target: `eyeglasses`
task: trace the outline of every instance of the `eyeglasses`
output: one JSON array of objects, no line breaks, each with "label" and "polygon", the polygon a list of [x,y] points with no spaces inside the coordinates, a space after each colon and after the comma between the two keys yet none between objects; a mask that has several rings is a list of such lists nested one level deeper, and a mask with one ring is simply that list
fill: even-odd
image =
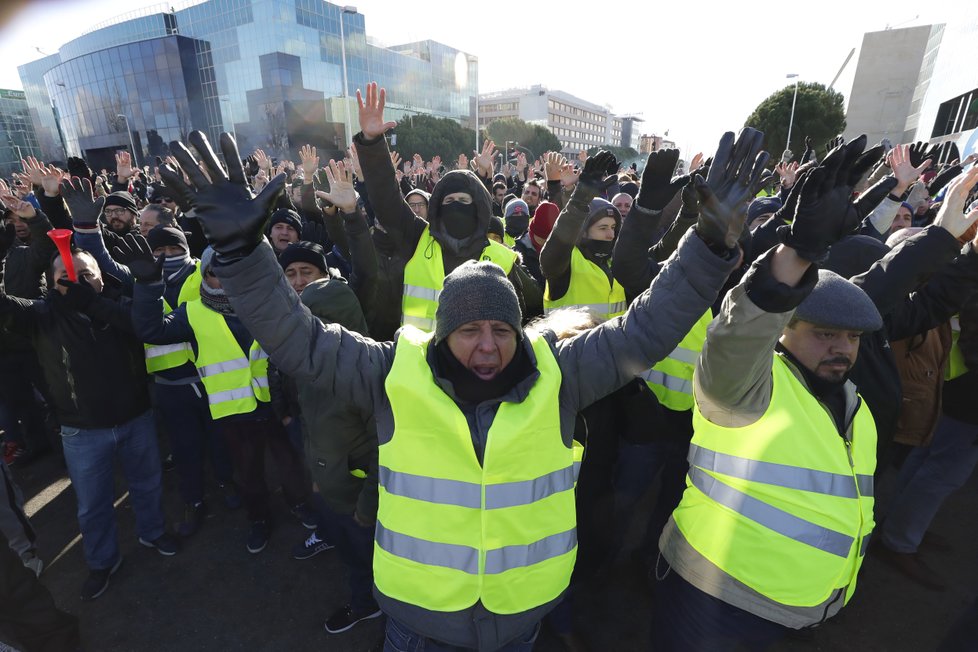
[{"label": "eyeglasses", "polygon": [[409,207],[413,209],[418,208],[425,207],[428,205],[424,202],[408,202]]},{"label": "eyeglasses", "polygon": [[112,207],[110,208],[105,208],[103,212],[107,216],[122,216],[129,212],[128,209],[123,208],[119,207]]}]

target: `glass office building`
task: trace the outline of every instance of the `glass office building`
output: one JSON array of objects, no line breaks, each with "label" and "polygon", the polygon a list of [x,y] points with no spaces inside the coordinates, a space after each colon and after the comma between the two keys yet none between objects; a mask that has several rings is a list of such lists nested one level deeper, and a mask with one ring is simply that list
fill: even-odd
[{"label": "glass office building", "polygon": [[0,176],[9,178],[10,172],[21,169],[20,159],[30,156],[40,156],[40,151],[30,115],[25,93],[19,90],[0,89]]},{"label": "glass office building", "polygon": [[[220,131],[234,132],[243,153],[261,148],[271,155],[296,157],[299,146],[310,142],[329,156],[338,155],[350,140],[345,122],[356,132],[355,91],[374,79],[388,89],[388,108],[392,119],[419,113],[451,118],[472,127],[477,93],[477,63],[475,58],[441,43],[425,41],[382,47],[366,35],[364,15],[320,0],[209,0],[181,5],[162,13],[136,12],[102,24],[62,46],[58,53],[18,68],[45,158],[56,160],[68,153],[82,153],[98,166],[111,166],[114,150],[134,148],[139,165],[152,165],[153,157],[166,155],[169,141],[184,138],[191,129],[201,129],[215,142]],[[343,100],[345,50],[348,101]]]}]

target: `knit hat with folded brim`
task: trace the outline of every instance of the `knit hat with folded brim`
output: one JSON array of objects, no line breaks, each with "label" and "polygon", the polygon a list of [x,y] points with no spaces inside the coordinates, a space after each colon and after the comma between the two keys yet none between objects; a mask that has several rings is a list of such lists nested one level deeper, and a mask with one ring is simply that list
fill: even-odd
[{"label": "knit hat with folded brim", "polygon": [[850,331],[871,332],[878,330],[883,326],[882,319],[874,303],[862,289],[846,279],[831,271],[819,269],[816,286],[795,311],[794,317],[823,327]]},{"label": "knit hat with folded brim", "polygon": [[514,287],[501,267],[489,261],[466,261],[446,276],[436,312],[435,344],[440,342],[456,329],[469,322],[485,320],[501,321],[509,324],[520,339],[522,316],[518,298]]}]

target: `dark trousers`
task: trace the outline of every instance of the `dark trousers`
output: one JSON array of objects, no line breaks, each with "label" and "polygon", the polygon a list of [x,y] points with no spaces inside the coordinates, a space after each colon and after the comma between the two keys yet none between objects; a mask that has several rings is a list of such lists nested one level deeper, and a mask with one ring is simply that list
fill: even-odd
[{"label": "dark trousers", "polygon": [[211,417],[206,394],[202,386],[193,384],[181,385],[167,385],[154,382],[153,387],[156,409],[169,438],[179,480],[179,492],[184,503],[192,505],[202,501],[204,493],[204,459],[209,456],[215,479],[222,484],[231,483],[233,474],[231,459],[225,439]]},{"label": "dark trousers", "polygon": [[[467,648],[462,648],[437,641],[426,637],[411,629],[406,625],[392,618],[388,617],[387,621],[384,652],[466,652]],[[531,652],[540,631],[540,623],[537,624],[515,640],[498,649],[497,652]]]},{"label": "dark trousers", "polygon": [[701,591],[683,579],[661,559],[659,563],[667,569],[665,578],[657,582],[652,628],[652,649],[656,652],[714,652],[718,650],[764,650],[785,636],[789,629],[779,624],[764,619],[726,603]]},{"label": "dark trousers", "polygon": [[250,521],[266,521],[270,519],[270,511],[268,502],[269,492],[265,476],[265,453],[267,448],[276,466],[285,498],[291,508],[305,502],[309,498],[310,490],[301,458],[290,443],[284,427],[275,418],[267,420],[220,420],[219,425],[225,436],[239,480],[241,493]]},{"label": "dark trousers", "polygon": [[37,452],[45,451],[51,448],[51,439],[46,431],[45,416],[35,392],[34,381],[40,382],[40,368],[34,352],[30,351],[8,351],[0,355],[0,429],[4,430],[7,440],[18,442],[30,450]]},{"label": "dark trousers", "polygon": [[10,548],[6,539],[0,532],[0,621],[0,640],[28,652],[68,652],[80,649],[79,628],[77,618],[56,608],[51,595],[30,570],[26,569],[18,556]]},{"label": "dark trousers", "polygon": [[372,560],[374,545],[374,527],[363,527],[356,522],[352,515],[340,514],[330,509],[320,498],[315,503],[320,516],[318,535],[320,539],[330,542],[335,546],[348,573],[348,582],[351,595],[350,604],[355,612],[372,611],[376,610],[377,606],[372,593],[373,578],[372,567]]}]

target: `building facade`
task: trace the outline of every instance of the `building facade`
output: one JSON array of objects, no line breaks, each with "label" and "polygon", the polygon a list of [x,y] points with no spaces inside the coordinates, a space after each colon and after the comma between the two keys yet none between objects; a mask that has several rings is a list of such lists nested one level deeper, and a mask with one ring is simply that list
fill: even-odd
[{"label": "building facade", "polygon": [[450,118],[466,124],[473,123],[479,67],[474,57],[441,43],[425,41],[382,47],[366,36],[364,16],[353,9],[317,0],[193,0],[161,12],[147,10],[124,15],[95,27],[61,47],[58,53],[18,68],[46,159],[62,158],[65,152],[84,155],[100,166],[110,165],[115,150],[133,148],[139,165],[153,165],[154,157],[167,154],[169,141],[184,139],[190,130],[200,129],[215,141],[220,131],[234,132],[243,154],[262,147],[271,156],[296,156],[299,147],[309,142],[330,156],[340,155],[357,129],[355,91],[374,79],[387,89],[390,118],[421,113]]},{"label": "building facade", "polygon": [[24,92],[19,90],[0,89],[0,176],[8,178],[11,172],[21,170],[21,159],[31,156],[40,157],[40,150]]},{"label": "building facade", "polygon": [[561,91],[549,89],[538,84],[528,88],[512,89],[479,95],[479,126],[482,130],[492,121],[503,118],[513,117],[547,128],[560,140],[562,147],[561,152],[567,155],[575,155],[582,150],[607,144],[622,146],[623,128],[622,119],[612,114],[609,108],[595,104]]}]

